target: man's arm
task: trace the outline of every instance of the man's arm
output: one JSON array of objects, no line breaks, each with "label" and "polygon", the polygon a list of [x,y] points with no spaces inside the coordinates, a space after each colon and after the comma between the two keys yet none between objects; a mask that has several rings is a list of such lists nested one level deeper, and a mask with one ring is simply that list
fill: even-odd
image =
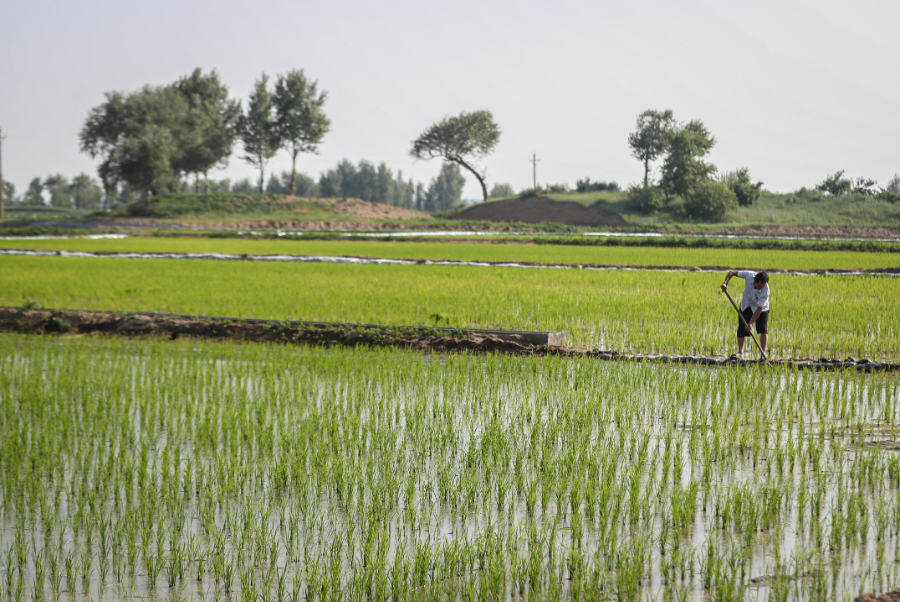
[{"label": "man's arm", "polygon": [[724,282],[721,286],[721,287],[723,291],[727,291],[728,284],[731,278],[738,275],[738,271],[729,271],[726,275]]},{"label": "man's arm", "polygon": [[762,307],[758,307],[748,322],[748,328],[752,326],[757,320],[763,311]]}]

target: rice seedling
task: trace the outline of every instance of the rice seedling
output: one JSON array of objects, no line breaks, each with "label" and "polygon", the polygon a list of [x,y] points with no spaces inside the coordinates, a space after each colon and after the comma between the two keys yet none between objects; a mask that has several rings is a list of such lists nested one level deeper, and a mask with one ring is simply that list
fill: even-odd
[{"label": "rice seedling", "polygon": [[900,545],[900,463],[892,442],[897,438],[900,379],[895,374],[804,373],[786,368],[739,368],[601,363],[583,359],[453,355],[437,359],[403,351],[82,339],[50,339],[5,335],[0,336],[0,537],[3,593],[13,599],[37,599],[48,582],[54,598],[114,600],[133,595],[267,600],[360,599],[520,599],[813,600],[850,596],[896,583]]},{"label": "rice seedling", "polygon": [[[49,257],[0,257],[0,304],[15,306],[34,299],[47,308],[152,311],[237,317],[418,325],[440,324],[463,328],[469,327],[564,331],[570,345],[642,353],[727,354],[734,350],[735,313],[720,293],[721,273],[611,272],[572,270],[488,269],[458,266],[285,264],[225,262],[178,262],[150,259],[143,260]],[[863,276],[817,277],[773,275],[771,351],[772,358],[867,357],[875,361],[900,359],[900,329],[891,318],[900,308],[900,278]]]}]

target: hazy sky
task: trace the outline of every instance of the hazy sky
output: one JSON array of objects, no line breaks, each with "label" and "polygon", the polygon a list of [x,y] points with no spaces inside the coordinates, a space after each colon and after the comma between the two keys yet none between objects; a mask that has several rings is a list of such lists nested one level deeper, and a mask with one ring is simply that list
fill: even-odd
[{"label": "hazy sky", "polygon": [[[329,2],[156,0],[152,2],[4,0],[0,3],[0,122],[3,133],[3,174],[22,192],[31,178],[59,172],[71,177],[83,170],[96,176],[96,161],[78,151],[77,135],[90,108],[103,102],[103,92],[171,82],[197,68],[217,69],[235,97],[245,99],[261,71],[273,75],[301,67],[329,93],[326,110],[333,124],[317,156],[301,155],[297,169],[316,176],[342,159],[378,161],[426,183],[439,169],[438,162],[414,162],[408,155],[410,141],[437,119],[463,111],[490,109],[503,132],[497,150],[485,163],[490,182],[510,182],[517,190],[532,185],[531,154],[537,152],[539,184],[574,183],[585,176],[627,184],[641,180],[642,166],[631,157],[626,138],[641,110],[671,108],[679,120],[701,119],[718,140],[710,158],[722,171],[744,166],[769,189],[783,192],[814,184],[836,170],[876,179],[882,186],[900,167],[900,2],[886,0],[737,2],[713,1],[585,1]],[[236,147],[227,168],[213,175],[235,179],[255,175]],[[284,152],[271,162],[269,171],[290,168]],[[467,178],[466,198],[481,196],[474,178]]]}]

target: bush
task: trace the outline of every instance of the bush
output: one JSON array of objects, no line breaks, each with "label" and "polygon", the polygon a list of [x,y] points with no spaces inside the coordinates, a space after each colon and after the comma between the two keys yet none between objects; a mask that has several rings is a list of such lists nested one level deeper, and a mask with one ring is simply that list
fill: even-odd
[{"label": "bush", "polygon": [[794,195],[798,201],[805,202],[820,202],[824,200],[825,196],[819,189],[810,189],[803,187],[795,192]]},{"label": "bush", "polygon": [[876,198],[881,201],[892,203],[896,203],[900,202],[900,194],[899,194],[888,189],[884,189],[877,193]]},{"label": "bush", "polygon": [[505,183],[496,183],[491,189],[489,196],[489,198],[506,198],[515,196],[515,192],[511,184]]},{"label": "bush", "polygon": [[759,198],[761,189],[763,185],[763,182],[752,183],[747,167],[723,174],[720,181],[731,189],[735,193],[739,206],[750,206],[753,202]]},{"label": "bush", "polygon": [[728,211],[737,209],[738,199],[734,192],[726,185],[710,179],[706,179],[694,186],[685,199],[685,212],[689,217],[713,221],[723,221]]},{"label": "bush", "polygon": [[615,181],[605,182],[602,181],[592,182],[589,177],[582,180],[578,180],[576,183],[576,192],[598,192],[607,191],[616,192],[620,190],[619,186]]},{"label": "bush", "polygon": [[655,212],[664,208],[666,204],[666,196],[661,188],[654,186],[645,187],[638,185],[631,185],[628,190],[628,201],[639,211],[647,214]]}]

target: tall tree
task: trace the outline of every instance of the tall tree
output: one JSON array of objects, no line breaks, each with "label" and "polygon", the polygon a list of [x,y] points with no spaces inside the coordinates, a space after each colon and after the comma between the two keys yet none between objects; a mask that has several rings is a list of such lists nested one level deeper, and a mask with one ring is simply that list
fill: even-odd
[{"label": "tall tree", "polygon": [[648,187],[649,181],[650,163],[656,160],[666,151],[671,133],[675,123],[672,110],[659,111],[653,110],[647,110],[638,115],[636,122],[636,130],[628,136],[628,143],[632,150],[632,155],[644,164],[644,188]]},{"label": "tall tree", "polygon": [[70,195],[75,207],[79,209],[95,210],[100,209],[103,198],[103,191],[94,179],[85,173],[81,173],[73,179],[69,189]]},{"label": "tall tree", "polygon": [[69,182],[67,178],[61,174],[51,174],[44,180],[44,188],[48,191],[50,198],[50,205],[54,207],[65,208],[71,208],[71,197],[69,189]]},{"label": "tall tree", "polygon": [[43,188],[43,184],[40,178],[36,177],[29,183],[29,187],[23,194],[22,204],[31,207],[39,207],[44,206],[44,200],[42,194]]},{"label": "tall tree", "polygon": [[[162,186],[175,190],[179,189],[179,174],[185,172],[181,162],[187,148],[196,143],[196,132],[189,127],[190,107],[183,93],[173,86],[147,86],[129,95],[118,92],[107,93],[105,103],[92,109],[80,133],[81,150],[94,157],[101,156],[103,160],[98,170],[108,197],[120,182],[127,181],[135,189],[159,191]],[[150,154],[136,152],[140,147],[147,148],[147,142],[152,139],[154,147],[164,141],[167,146],[164,152],[168,162],[165,174],[161,173],[159,162],[139,168],[132,162],[139,157],[158,157],[161,151],[157,148]],[[145,176],[149,171],[154,173],[153,184],[148,186]],[[161,129],[166,131],[165,137],[159,133]],[[127,180],[131,176],[137,180]]]},{"label": "tall tree", "polygon": [[274,115],[272,98],[268,88],[268,77],[264,72],[260,79],[256,81],[254,88],[250,95],[246,114],[242,115],[239,122],[239,132],[246,153],[243,158],[249,163],[258,167],[260,171],[258,191],[262,193],[265,180],[265,165],[277,152],[280,146],[280,140]]},{"label": "tall tree", "polygon": [[711,176],[717,169],[711,164],[707,163],[703,159],[715,144],[715,140],[700,120],[693,120],[675,129],[670,136],[668,151],[663,163],[661,184],[666,193],[673,193],[685,197],[693,187]]},{"label": "tall tree", "polygon": [[425,194],[424,203],[424,210],[433,213],[445,213],[460,205],[462,200],[462,195],[465,179],[462,175],[459,166],[453,163],[446,162],[442,164],[441,171],[431,182]]},{"label": "tall tree", "polygon": [[276,124],[278,137],[291,156],[292,164],[292,175],[289,187],[289,194],[295,194],[296,172],[296,159],[300,152],[316,152],[319,144],[330,127],[330,121],[322,111],[328,94],[324,91],[318,91],[316,81],[309,81],[302,70],[292,70],[285,75],[279,76],[276,82],[273,98],[276,114]]},{"label": "tall tree", "polygon": [[174,167],[178,171],[204,175],[204,192],[209,192],[208,170],[225,163],[231,152],[237,133],[237,123],[240,116],[240,102],[229,98],[228,89],[220,80],[218,73],[214,70],[205,76],[198,67],[190,75],[179,79],[174,86],[185,96],[189,109],[185,122],[186,136],[185,147]]},{"label": "tall tree", "polygon": [[158,193],[162,187],[168,185],[171,178],[170,158],[173,145],[172,136],[167,128],[156,125],[146,125],[138,135],[129,136],[117,146],[113,159],[118,171],[126,182],[136,189],[145,191],[149,200],[149,196]]},{"label": "tall tree", "polygon": [[478,172],[473,165],[474,161],[480,160],[491,154],[499,140],[501,132],[490,111],[477,111],[469,113],[463,112],[458,116],[445,118],[429,128],[413,141],[410,153],[414,158],[423,159],[441,158],[464,168],[473,174],[481,185],[484,200],[488,200],[488,192],[485,181],[486,171]]}]

